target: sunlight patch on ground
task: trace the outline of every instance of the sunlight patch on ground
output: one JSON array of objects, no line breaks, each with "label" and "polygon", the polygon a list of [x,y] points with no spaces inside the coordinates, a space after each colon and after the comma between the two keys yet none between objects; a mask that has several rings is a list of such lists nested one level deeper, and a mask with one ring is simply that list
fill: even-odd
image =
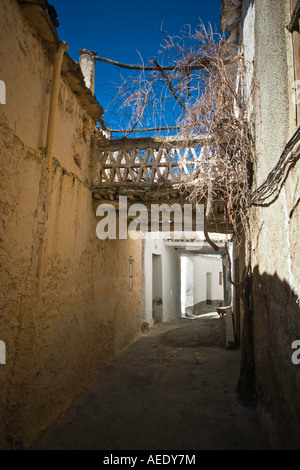
[{"label": "sunlight patch on ground", "polygon": [[208,312],[204,314],[196,315],[192,315],[192,314],[184,316],[183,318],[187,318],[193,320],[210,319],[220,319],[220,317],[218,313],[214,311],[210,312]]}]

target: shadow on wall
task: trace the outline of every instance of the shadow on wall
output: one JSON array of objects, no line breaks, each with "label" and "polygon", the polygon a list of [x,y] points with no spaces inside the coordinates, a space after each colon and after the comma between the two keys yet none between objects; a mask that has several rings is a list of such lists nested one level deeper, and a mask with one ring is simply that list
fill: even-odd
[{"label": "shadow on wall", "polygon": [[272,448],[277,449],[300,449],[300,437],[299,432],[300,418],[300,352],[295,351],[295,341],[300,340],[300,309],[299,300],[289,284],[279,278],[277,274],[271,275],[264,273],[260,275],[258,267],[254,267],[252,278],[252,315],[252,321],[254,346],[255,380],[259,411],[263,428]]}]

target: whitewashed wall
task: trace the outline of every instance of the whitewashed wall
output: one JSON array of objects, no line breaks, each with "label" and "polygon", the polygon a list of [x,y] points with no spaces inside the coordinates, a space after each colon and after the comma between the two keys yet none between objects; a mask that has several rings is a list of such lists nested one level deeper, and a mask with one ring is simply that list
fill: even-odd
[{"label": "whitewashed wall", "polygon": [[150,238],[143,241],[143,286],[144,296],[143,300],[144,306],[144,320],[151,325],[153,324],[152,312],[153,310],[153,284],[152,279],[153,271],[153,254],[162,256],[162,320],[165,321],[180,317],[180,260],[178,252],[174,247],[166,247],[162,239],[156,239],[154,240]]},{"label": "whitewashed wall", "polygon": [[223,301],[224,297],[223,286],[223,277],[222,280],[222,285],[219,285],[219,273],[223,271],[222,263],[222,259],[220,258],[208,256],[197,256],[190,254],[183,254],[181,257],[181,277],[182,281],[181,286],[181,311],[183,316],[186,313],[196,313],[194,308],[197,304],[206,302],[207,298],[207,283],[206,279],[207,273],[211,273],[211,301]]}]

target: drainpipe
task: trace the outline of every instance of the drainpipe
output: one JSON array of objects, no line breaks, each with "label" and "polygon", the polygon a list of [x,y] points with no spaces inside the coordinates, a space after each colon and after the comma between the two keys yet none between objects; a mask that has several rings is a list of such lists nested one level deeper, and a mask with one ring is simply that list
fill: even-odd
[{"label": "drainpipe", "polygon": [[53,70],[52,85],[50,97],[46,143],[47,183],[46,204],[44,221],[42,223],[43,228],[42,235],[42,242],[39,249],[38,260],[38,295],[41,296],[42,286],[42,282],[44,267],[45,236],[46,228],[46,223],[48,216],[48,212],[52,187],[52,179],[53,153],[55,133],[55,129],[60,82],[62,64],[64,54],[69,48],[68,44],[62,40],[58,45],[58,48],[53,58]]},{"label": "drainpipe", "polygon": [[53,62],[53,71],[52,86],[50,100],[49,112],[46,143],[47,167],[49,171],[49,177],[52,181],[52,162],[54,142],[55,122],[56,124],[57,107],[59,91],[61,71],[64,53],[69,49],[68,43],[61,41],[58,46],[58,49],[54,55]]}]

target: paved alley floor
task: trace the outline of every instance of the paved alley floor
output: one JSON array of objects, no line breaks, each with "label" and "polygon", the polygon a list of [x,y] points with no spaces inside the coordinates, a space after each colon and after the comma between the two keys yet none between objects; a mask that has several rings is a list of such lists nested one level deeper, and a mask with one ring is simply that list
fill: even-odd
[{"label": "paved alley floor", "polygon": [[47,432],[32,446],[33,450],[194,450],[259,450],[267,448],[262,436],[255,409],[242,406],[238,401],[235,393],[239,372],[240,350],[226,350],[224,320],[215,315],[206,314],[192,319],[184,319],[157,325],[142,335],[142,337],[123,351],[105,366],[89,389],[58,425]]}]

